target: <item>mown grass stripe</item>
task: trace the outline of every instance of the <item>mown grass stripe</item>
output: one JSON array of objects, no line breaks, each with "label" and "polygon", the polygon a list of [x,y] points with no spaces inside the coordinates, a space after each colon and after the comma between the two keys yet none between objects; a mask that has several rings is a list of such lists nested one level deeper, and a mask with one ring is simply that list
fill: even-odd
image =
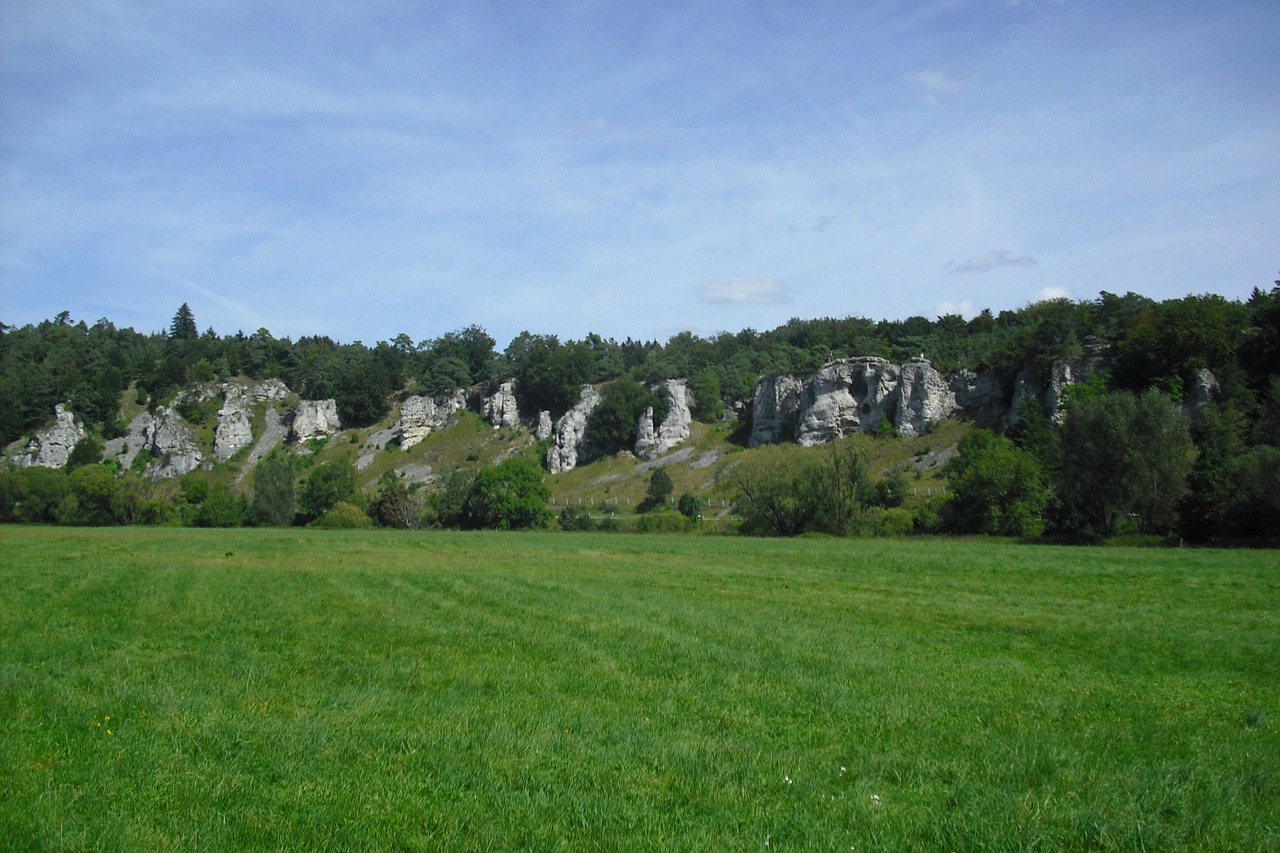
[{"label": "mown grass stripe", "polygon": [[11,771],[0,784],[0,836],[20,847],[232,849],[764,849],[978,849],[1267,849],[1277,844],[1280,571],[1269,553],[1038,548],[979,542],[758,541],[591,535],[418,534],[160,530],[78,531],[7,528],[0,532],[0,645],[0,758]]}]

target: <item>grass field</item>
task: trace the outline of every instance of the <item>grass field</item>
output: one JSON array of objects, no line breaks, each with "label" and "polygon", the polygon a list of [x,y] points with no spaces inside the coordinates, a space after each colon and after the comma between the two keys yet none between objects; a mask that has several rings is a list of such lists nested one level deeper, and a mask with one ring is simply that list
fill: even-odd
[{"label": "grass field", "polygon": [[5,849],[954,850],[1280,850],[1280,562],[1274,552],[1061,548],[958,541],[794,541],[589,534],[338,533],[292,530],[66,530],[0,527],[0,831]]}]

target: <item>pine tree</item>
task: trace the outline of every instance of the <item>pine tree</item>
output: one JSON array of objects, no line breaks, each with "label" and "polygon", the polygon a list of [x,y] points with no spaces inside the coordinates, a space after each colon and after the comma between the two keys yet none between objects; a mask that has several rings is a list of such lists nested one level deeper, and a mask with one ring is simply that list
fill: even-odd
[{"label": "pine tree", "polygon": [[169,338],[176,340],[196,340],[199,336],[198,328],[192,311],[187,303],[183,303],[174,316],[171,324]]},{"label": "pine tree", "polygon": [[655,505],[663,505],[672,493],[674,487],[671,479],[664,467],[658,467],[653,470],[650,478],[646,494],[649,501]]}]

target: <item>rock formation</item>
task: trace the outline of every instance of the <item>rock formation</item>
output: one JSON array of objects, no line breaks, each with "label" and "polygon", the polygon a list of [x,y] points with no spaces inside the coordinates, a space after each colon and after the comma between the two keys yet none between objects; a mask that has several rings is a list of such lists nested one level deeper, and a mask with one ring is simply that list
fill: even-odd
[{"label": "rock formation", "polygon": [[451,395],[441,395],[436,397],[412,396],[404,400],[400,406],[399,420],[395,428],[401,447],[407,450],[423,440],[434,430],[447,424],[451,416],[467,406],[464,391],[458,390]]},{"label": "rock formation", "polygon": [[924,434],[930,423],[940,421],[950,416],[957,408],[955,396],[947,383],[928,361],[922,357],[913,359],[901,367],[898,386],[895,393],[896,407],[894,425],[900,435],[909,437]]},{"label": "rock formation", "polygon": [[1194,414],[1199,408],[1209,403],[1219,391],[1219,383],[1214,374],[1206,368],[1201,368],[1196,371],[1195,378],[1190,393],[1184,403],[1184,407],[1190,414]]},{"label": "rock formation", "polygon": [[288,424],[287,417],[277,412],[274,406],[268,406],[264,415],[264,427],[263,431],[250,451],[236,480],[237,484],[244,480],[254,465],[268,454],[274,448],[285,440],[288,434]]},{"label": "rock formation", "polygon": [[56,404],[55,409],[55,423],[46,429],[37,432],[24,449],[12,457],[12,461],[19,467],[40,467],[59,468],[64,466],[75,446],[86,434],[82,425],[63,404]]},{"label": "rock formation", "polygon": [[540,411],[534,433],[535,439],[540,442],[550,437],[553,433],[554,429],[554,425],[549,411]]},{"label": "rock formation", "polygon": [[291,436],[294,441],[301,444],[311,440],[326,437],[340,430],[341,426],[334,398],[325,400],[303,400],[298,403],[291,426]]},{"label": "rock formation", "polygon": [[106,458],[114,458],[123,469],[129,469],[138,453],[145,450],[144,432],[154,418],[150,413],[143,411],[134,416],[127,426],[125,435],[104,442],[104,454]]},{"label": "rock formation", "polygon": [[500,384],[496,391],[488,396],[481,398],[480,413],[495,429],[503,427],[511,428],[519,426],[521,422],[514,390],[515,383],[512,378]]},{"label": "rock formation", "polygon": [[289,396],[290,390],[281,379],[272,378],[263,381],[249,390],[248,395],[253,402],[272,401],[283,401]]},{"label": "rock formation", "polygon": [[219,461],[225,462],[241,449],[251,444],[253,439],[250,423],[250,402],[241,386],[228,383],[223,386],[225,397],[224,403],[217,415],[218,420],[214,440],[214,454]]},{"label": "rock formation", "polygon": [[753,446],[792,439],[805,447],[825,443],[858,431],[872,432],[887,418],[901,435],[912,436],[924,433],[929,422],[947,418],[957,407],[955,393],[925,358],[916,358],[900,368],[877,356],[834,360],[808,379],[791,376],[767,376],[758,383],[752,410],[753,426],[748,445]]},{"label": "rock formation", "polygon": [[157,411],[144,425],[142,434],[143,448],[154,457],[146,469],[146,477],[155,480],[181,476],[198,468],[203,461],[203,456],[196,442],[194,430],[182,419],[173,406],[166,406]]},{"label": "rock formation", "polygon": [[220,386],[224,396],[224,403],[218,413],[214,442],[214,454],[219,461],[225,462],[246,446],[250,446],[254,440],[250,424],[254,403],[285,400],[291,393],[282,380],[271,378],[249,387],[233,382],[224,383]]},{"label": "rock formation", "polygon": [[749,440],[749,446],[753,447],[763,444],[780,442],[794,439],[796,415],[799,410],[799,400],[804,382],[799,377],[784,375],[764,376],[757,384],[752,407],[752,430]]},{"label": "rock formation", "polygon": [[983,423],[994,422],[1004,415],[1006,410],[1005,398],[999,379],[994,370],[988,367],[978,372],[967,368],[957,371],[948,378],[948,384],[958,407],[971,414],[976,421]]},{"label": "rock formation", "polygon": [[692,419],[689,406],[687,389],[684,380],[672,379],[662,384],[661,391],[667,403],[667,415],[656,429],[653,420],[653,407],[648,407],[639,420],[638,436],[634,451],[636,456],[645,460],[655,459],[689,438]]},{"label": "rock formation", "polygon": [[579,463],[587,461],[591,456],[591,449],[584,441],[588,417],[601,400],[600,395],[589,385],[583,385],[578,403],[559,419],[555,426],[552,443],[547,452],[546,459],[546,467],[552,473],[560,473],[571,470]]}]

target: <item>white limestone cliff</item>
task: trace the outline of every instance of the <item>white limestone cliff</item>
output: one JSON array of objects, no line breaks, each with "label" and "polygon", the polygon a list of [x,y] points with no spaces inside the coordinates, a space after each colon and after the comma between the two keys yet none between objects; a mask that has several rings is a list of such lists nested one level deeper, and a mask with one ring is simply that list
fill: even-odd
[{"label": "white limestone cliff", "polygon": [[17,467],[39,467],[60,468],[66,464],[74,447],[86,434],[83,426],[73,413],[62,404],[56,404],[55,409],[55,421],[53,425],[36,433],[23,450],[14,455],[11,459]]},{"label": "white limestone cliff", "polygon": [[197,469],[205,459],[196,442],[195,432],[177,412],[173,405],[161,408],[144,423],[142,434],[143,449],[151,454],[153,458],[146,468],[145,477],[156,480],[181,476]]},{"label": "white limestone cliff", "polygon": [[874,356],[832,361],[811,377],[767,376],[758,383],[753,406],[753,423],[749,446],[792,440],[806,447],[821,444],[858,432],[872,432],[887,418],[902,435],[922,435],[929,422],[946,418],[958,408],[953,391],[926,359],[917,358],[900,367]]},{"label": "white limestone cliff", "polygon": [[466,407],[466,398],[463,390],[457,390],[452,394],[433,397],[413,396],[406,398],[400,405],[399,420],[393,431],[398,435],[400,446],[407,450],[423,440],[433,431],[447,424],[450,418],[460,410]]},{"label": "white limestone cliff", "polygon": [[647,408],[639,419],[637,439],[634,450],[636,456],[645,460],[656,459],[689,438],[692,420],[685,380],[673,379],[663,383],[659,390],[667,404],[667,413],[662,422],[655,427],[652,407]]},{"label": "white limestone cliff", "polygon": [[223,384],[224,402],[218,413],[214,441],[214,454],[221,463],[227,461],[240,450],[252,443],[253,437],[250,422],[250,402],[242,386],[230,383]]},{"label": "white limestone cliff", "polygon": [[792,440],[795,433],[796,417],[799,410],[799,399],[805,383],[800,377],[785,375],[773,375],[762,378],[757,384],[752,407],[752,431],[749,438],[749,446],[753,447],[763,444]]},{"label": "white limestone cliff", "polygon": [[514,390],[515,384],[514,379],[508,379],[500,384],[492,394],[481,398],[480,409],[481,416],[491,424],[495,429],[504,427],[513,428],[520,425],[521,421]]},{"label": "white limestone cliff", "polygon": [[588,417],[601,400],[599,393],[589,385],[583,385],[578,403],[556,422],[552,443],[547,452],[546,459],[546,467],[552,473],[560,473],[571,470],[578,464],[587,460],[591,455],[591,448],[584,442]]},{"label": "white limestone cliff", "polygon": [[326,437],[340,431],[341,426],[334,398],[325,400],[303,400],[299,402],[294,414],[291,426],[291,439],[300,444],[315,439]]},{"label": "white limestone cliff", "polygon": [[955,396],[948,384],[926,359],[921,357],[913,359],[901,367],[897,387],[894,394],[894,425],[899,435],[910,437],[924,434],[930,423],[940,421],[950,416],[957,408]]}]

